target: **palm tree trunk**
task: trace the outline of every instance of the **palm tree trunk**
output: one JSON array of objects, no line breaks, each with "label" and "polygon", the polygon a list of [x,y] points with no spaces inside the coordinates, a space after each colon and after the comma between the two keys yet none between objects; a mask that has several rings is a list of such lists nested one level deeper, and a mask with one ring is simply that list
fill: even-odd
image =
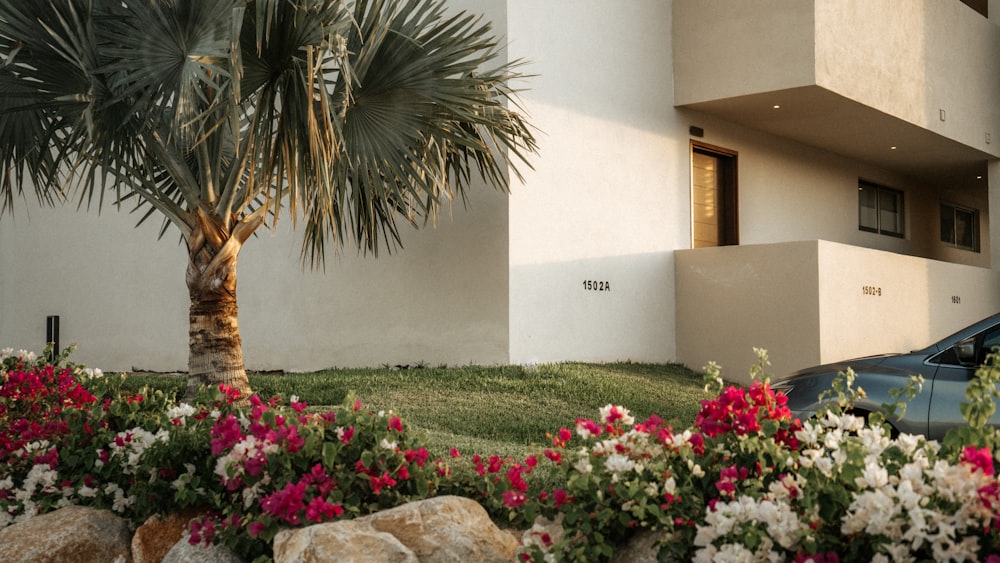
[{"label": "palm tree trunk", "polygon": [[232,235],[219,225],[207,220],[205,215],[199,213],[201,220],[188,242],[189,258],[186,277],[190,300],[189,327],[189,355],[188,380],[185,400],[194,400],[201,385],[217,388],[221,383],[240,391],[240,403],[245,405],[252,392],[243,362],[241,338],[239,333],[236,285],[237,256],[245,238],[238,227]]}]

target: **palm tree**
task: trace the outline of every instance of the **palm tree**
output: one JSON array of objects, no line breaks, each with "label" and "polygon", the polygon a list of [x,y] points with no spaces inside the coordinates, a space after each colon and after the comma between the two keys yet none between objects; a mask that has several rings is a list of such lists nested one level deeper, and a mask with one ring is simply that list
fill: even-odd
[{"label": "palm tree", "polygon": [[225,383],[250,396],[237,321],[236,272],[239,250],[260,227],[273,228],[283,215],[303,229],[302,260],[314,267],[321,266],[328,248],[354,243],[368,254],[400,247],[399,224],[422,225],[480,181],[506,192],[509,173],[537,148],[528,125],[516,111],[510,80],[520,77],[515,63],[497,62],[500,45],[485,22],[464,12],[448,16],[440,0],[180,0],[2,0],[0,12],[0,212],[11,211],[15,201],[33,190],[40,201],[50,204],[74,197],[89,208],[106,201],[138,211],[140,223],[153,216],[163,217],[161,236],[175,226],[189,254],[186,277],[190,298],[188,397],[201,385]]}]

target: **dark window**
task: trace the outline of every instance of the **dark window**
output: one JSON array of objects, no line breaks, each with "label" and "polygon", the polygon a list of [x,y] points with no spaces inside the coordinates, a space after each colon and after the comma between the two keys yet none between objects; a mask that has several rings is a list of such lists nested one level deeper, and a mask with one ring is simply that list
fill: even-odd
[{"label": "dark window", "polygon": [[948,204],[940,204],[940,219],[941,241],[954,247],[977,252],[979,251],[978,223],[978,211]]},{"label": "dark window", "polygon": [[904,203],[903,192],[868,182],[860,181],[858,186],[859,200],[859,230],[878,233],[898,237],[905,237],[904,218]]}]

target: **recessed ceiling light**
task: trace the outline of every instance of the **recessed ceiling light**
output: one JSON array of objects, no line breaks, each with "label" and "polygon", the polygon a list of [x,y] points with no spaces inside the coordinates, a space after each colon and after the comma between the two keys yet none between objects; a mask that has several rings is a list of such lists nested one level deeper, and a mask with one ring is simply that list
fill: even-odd
[{"label": "recessed ceiling light", "polygon": [[890,146],[890,150],[895,150],[898,148],[895,146]]},{"label": "recessed ceiling light", "polygon": [[776,104],[772,106],[774,110],[775,109],[779,109],[782,107],[778,104]]},{"label": "recessed ceiling light", "polygon": [[982,179],[982,175],[978,175],[977,174],[976,179]]}]

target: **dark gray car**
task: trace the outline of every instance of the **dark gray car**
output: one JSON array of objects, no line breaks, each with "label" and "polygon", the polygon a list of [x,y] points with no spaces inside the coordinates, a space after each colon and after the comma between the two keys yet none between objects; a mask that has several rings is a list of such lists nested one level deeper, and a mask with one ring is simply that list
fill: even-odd
[{"label": "dark gray car", "polygon": [[[818,398],[821,393],[830,388],[835,376],[851,367],[857,375],[855,386],[864,390],[866,397],[855,404],[855,414],[865,414],[879,410],[882,404],[894,402],[889,391],[906,385],[911,374],[925,377],[921,393],[907,403],[906,415],[901,419],[893,419],[888,422],[899,432],[924,435],[931,439],[940,440],[950,428],[965,424],[960,411],[960,404],[965,400],[965,390],[968,383],[993,347],[1000,346],[1000,314],[996,314],[959,331],[925,348],[903,354],[890,354],[855,359],[800,370],[772,384],[773,389],[787,394],[789,407],[797,417],[803,420],[813,415],[820,406]],[[1000,426],[1000,408],[989,421],[991,425]]]}]

